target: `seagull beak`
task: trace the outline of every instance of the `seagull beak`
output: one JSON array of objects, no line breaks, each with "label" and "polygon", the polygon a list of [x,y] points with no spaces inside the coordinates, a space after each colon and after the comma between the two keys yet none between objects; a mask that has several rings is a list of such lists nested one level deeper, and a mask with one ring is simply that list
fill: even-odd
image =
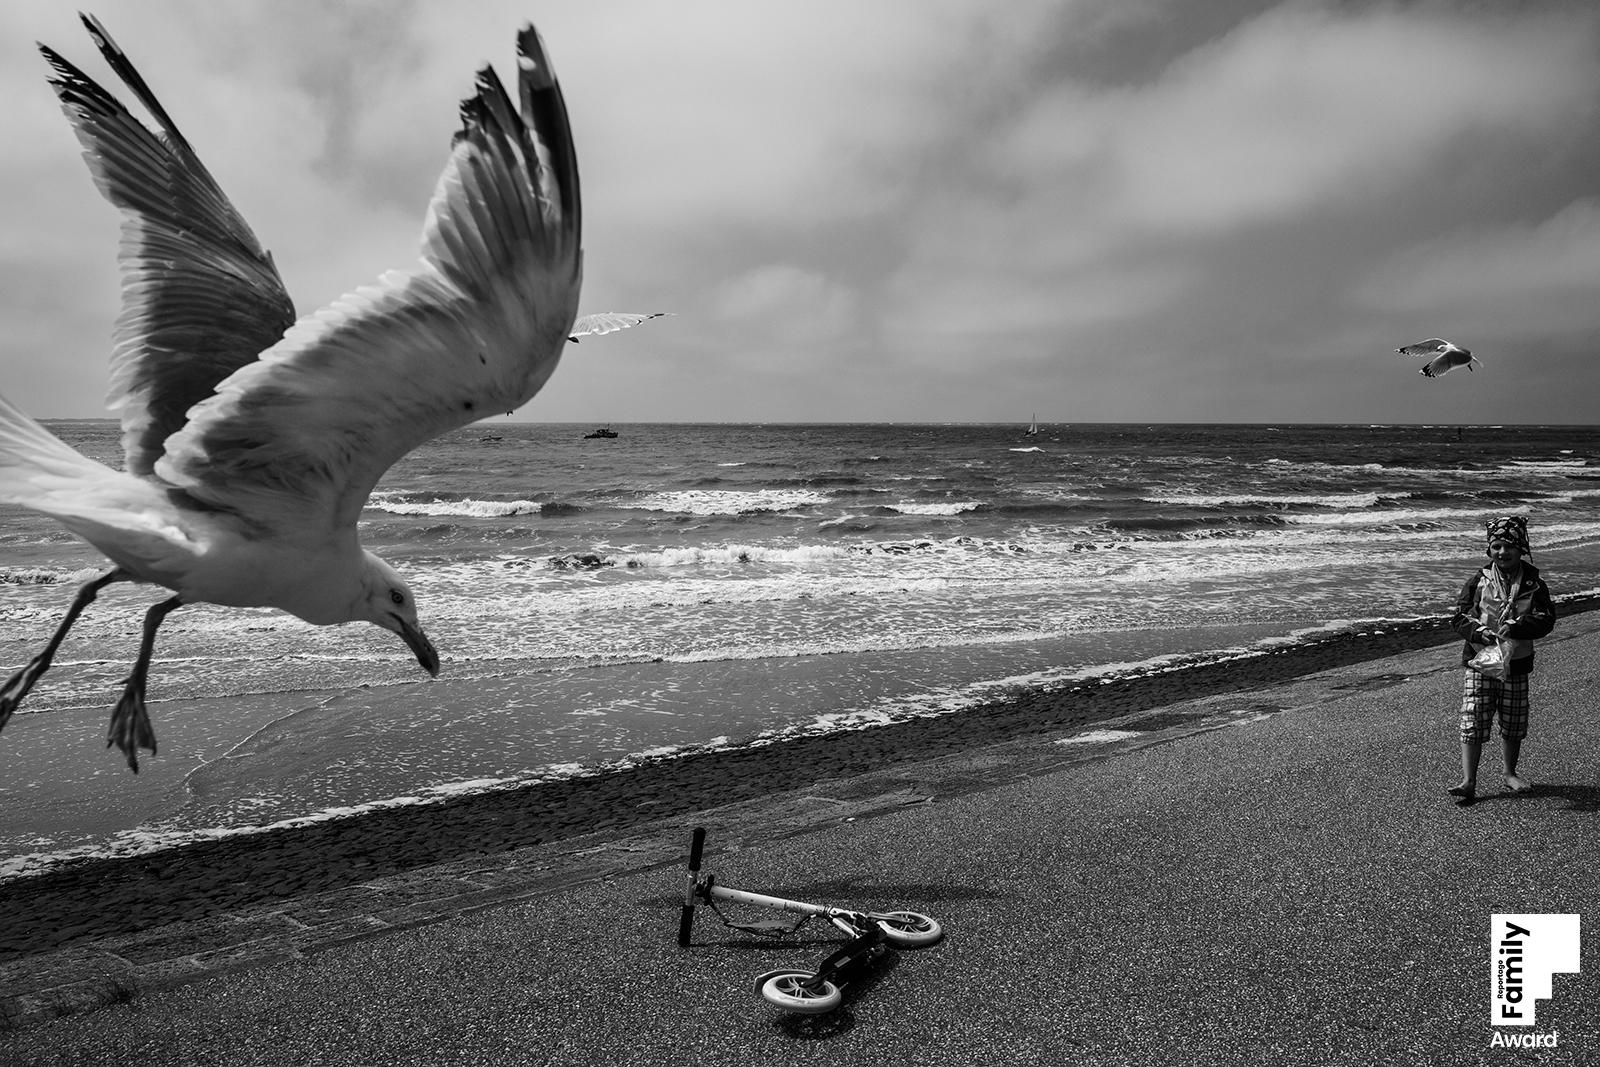
[{"label": "seagull beak", "polygon": [[440,664],[438,653],[429,639],[419,626],[410,624],[396,617],[398,627],[397,631],[416,657],[420,665],[432,676],[438,676]]}]

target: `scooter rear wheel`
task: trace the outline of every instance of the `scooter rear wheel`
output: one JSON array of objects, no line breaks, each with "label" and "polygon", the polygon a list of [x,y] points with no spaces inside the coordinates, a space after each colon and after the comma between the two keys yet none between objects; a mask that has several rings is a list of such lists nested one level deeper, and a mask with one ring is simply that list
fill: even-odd
[{"label": "scooter rear wheel", "polygon": [[842,1002],[842,992],[834,983],[819,979],[811,972],[800,970],[783,970],[767,975],[760,985],[760,993],[767,1001],[784,1010],[804,1014],[821,1014],[835,1009]]},{"label": "scooter rear wheel", "polygon": [[942,928],[937,921],[924,914],[906,911],[875,914],[875,920],[887,940],[898,947],[919,947],[934,943],[942,937]]}]

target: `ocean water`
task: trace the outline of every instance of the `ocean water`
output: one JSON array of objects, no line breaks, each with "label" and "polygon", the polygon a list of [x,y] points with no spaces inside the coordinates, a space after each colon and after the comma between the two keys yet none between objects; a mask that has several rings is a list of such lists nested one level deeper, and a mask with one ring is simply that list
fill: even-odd
[{"label": "ocean water", "polygon": [[[1537,563],[1559,595],[1600,590],[1600,429],[1589,427],[1046,425],[1029,437],[1020,425],[618,425],[616,439],[587,439],[585,425],[480,424],[422,447],[387,473],[362,516],[363,541],[407,576],[444,663],[440,680],[429,680],[394,636],[367,626],[315,628],[278,613],[188,606],[167,618],[148,690],[162,750],[136,784],[95,738],[132,660],[143,610],[162,593],[115,585],[88,611],[0,743],[0,877],[38,865],[16,858],[87,849],[119,849],[612,767],[643,756],[947,713],[1020,684],[1053,684],[1259,650],[1330,631],[1442,614],[1482,552],[1483,521],[1502,512],[1529,515]],[[42,516],[0,509],[0,669],[15,670],[38,648],[100,558]],[[110,422],[61,422],[51,428],[88,455],[117,463],[117,430]],[[45,760],[22,737],[51,742]]]}]

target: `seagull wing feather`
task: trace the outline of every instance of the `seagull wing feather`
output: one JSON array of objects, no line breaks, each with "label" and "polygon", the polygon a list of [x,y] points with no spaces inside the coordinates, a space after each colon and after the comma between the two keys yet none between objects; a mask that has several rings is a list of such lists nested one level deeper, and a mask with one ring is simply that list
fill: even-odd
[{"label": "seagull wing feather", "polygon": [[192,410],[189,425],[171,439],[156,472],[204,505],[234,513],[251,525],[279,532],[336,530],[354,524],[373,486],[391,464],[427,439],[486,416],[514,409],[531,398],[552,374],[575,315],[581,279],[581,214],[575,156],[561,93],[536,33],[526,26],[519,37],[520,116],[490,68],[479,73],[475,95],[462,104],[462,126],[426,214],[420,266],[409,272],[392,272],[301,320],[278,343],[218,386],[217,395]]},{"label": "seagull wing feather", "polygon": [[1398,354],[1416,357],[1432,357],[1437,356],[1446,348],[1453,347],[1450,342],[1439,338],[1432,338],[1405,346],[1396,350]]},{"label": "seagull wing feather", "polygon": [[599,312],[584,315],[575,320],[569,339],[575,341],[581,336],[605,334],[632,327],[654,318],[674,314],[670,312],[641,313]]},{"label": "seagull wing feather", "polygon": [[106,90],[46,45],[39,48],[53,71],[51,82],[78,138],[97,188],[125,215],[119,260],[122,273],[122,309],[115,327],[108,405],[120,415],[128,472],[150,474],[168,436],[183,426],[189,408],[211,395],[216,385],[280,338],[294,319],[293,305],[270,258],[130,62],[96,20],[83,19],[106,61],[158,122],[162,132],[154,133]]}]

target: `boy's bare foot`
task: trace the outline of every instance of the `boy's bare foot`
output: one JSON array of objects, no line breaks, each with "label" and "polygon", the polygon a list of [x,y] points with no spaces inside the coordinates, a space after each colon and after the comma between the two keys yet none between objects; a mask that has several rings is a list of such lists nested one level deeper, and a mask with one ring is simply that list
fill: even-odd
[{"label": "boy's bare foot", "polygon": [[1468,806],[1474,803],[1476,798],[1475,783],[1465,782],[1448,790],[1449,794],[1456,797],[1459,806]]},{"label": "boy's bare foot", "polygon": [[1529,791],[1533,788],[1532,783],[1514,774],[1507,773],[1505,780],[1508,788],[1514,793],[1520,793]]}]

